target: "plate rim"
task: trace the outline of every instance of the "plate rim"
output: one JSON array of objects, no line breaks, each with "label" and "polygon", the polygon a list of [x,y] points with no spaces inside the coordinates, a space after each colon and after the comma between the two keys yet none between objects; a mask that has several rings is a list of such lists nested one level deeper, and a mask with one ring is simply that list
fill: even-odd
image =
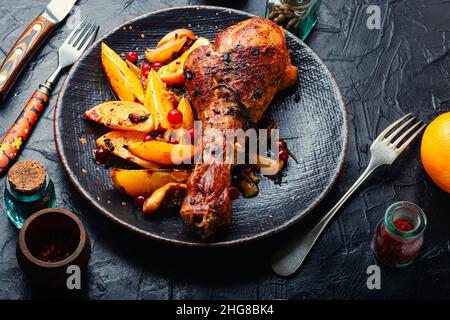
[{"label": "plate rim", "polygon": [[88,191],[84,189],[80,182],[75,179],[75,174],[71,171],[66,157],[62,151],[63,142],[58,129],[58,121],[60,114],[60,105],[63,93],[66,92],[67,80],[77,67],[84,56],[90,54],[95,46],[103,41],[107,37],[125,26],[159,13],[174,10],[200,8],[212,10],[233,12],[239,15],[246,16],[250,18],[259,16],[243,11],[235,9],[218,6],[198,5],[190,5],[186,6],[178,6],[154,10],[125,21],[115,27],[109,29],[99,36],[71,67],[65,76],[58,94],[55,106],[53,123],[54,137],[57,153],[66,174],[78,193],[94,208],[109,220],[129,231],[144,238],[155,240],[166,244],[192,248],[203,248],[234,247],[241,245],[248,244],[271,237],[287,229],[300,221],[318,206],[329,193],[336,183],[342,171],[348,151],[349,134],[348,115],[347,107],[341,93],[340,88],[328,67],[318,55],[307,45],[290,32],[288,30],[284,30],[292,39],[302,46],[316,59],[321,63],[324,68],[325,73],[329,76],[333,85],[337,90],[337,97],[340,102],[341,108],[343,115],[343,139],[344,143],[340,158],[330,184],[322,192],[318,198],[305,210],[285,222],[276,228],[265,231],[252,236],[238,239],[220,242],[191,242],[168,238],[148,232],[121,220],[109,212],[98,205],[93,197],[90,197]]}]

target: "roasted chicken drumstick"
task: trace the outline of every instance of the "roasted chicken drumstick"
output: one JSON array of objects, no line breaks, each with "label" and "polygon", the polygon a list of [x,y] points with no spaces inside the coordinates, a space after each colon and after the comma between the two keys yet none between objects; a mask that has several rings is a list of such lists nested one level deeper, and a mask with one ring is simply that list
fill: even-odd
[{"label": "roasted chicken drumstick", "polygon": [[186,77],[186,86],[200,121],[202,121],[203,133],[214,128],[219,134],[203,138],[203,164],[197,164],[187,184],[187,194],[182,206],[181,215],[185,222],[194,227],[201,237],[205,239],[211,236],[219,226],[232,224],[232,208],[229,190],[231,186],[231,166],[223,162],[222,158],[215,158],[215,149],[224,138],[225,130],[232,129],[245,129],[250,125],[259,121],[277,92],[295,83],[297,79],[297,68],[291,65],[284,32],[281,28],[269,20],[261,18],[253,18],[229,27],[216,37],[215,46],[202,46],[194,50],[188,57],[184,66]]}]

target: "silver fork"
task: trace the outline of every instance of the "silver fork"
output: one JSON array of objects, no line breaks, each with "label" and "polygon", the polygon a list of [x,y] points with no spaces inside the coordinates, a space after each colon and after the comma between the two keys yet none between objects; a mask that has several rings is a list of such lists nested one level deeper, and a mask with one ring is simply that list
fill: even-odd
[{"label": "silver fork", "polygon": [[0,175],[7,172],[8,168],[15,160],[32,130],[36,122],[47,104],[51,93],[57,80],[65,68],[71,65],[76,61],[95,38],[99,27],[93,22],[85,18],[70,34],[59,49],[58,56],[58,66],[45,83],[40,85],[31,98],[15,122],[0,143]]},{"label": "silver fork", "polygon": [[422,121],[417,122],[402,133],[407,126],[412,124],[416,117],[411,117],[411,114],[407,114],[387,127],[375,140],[370,147],[371,155],[370,161],[366,169],[352,186],[334,207],[311,229],[295,237],[279,248],[272,257],[271,264],[273,271],[280,276],[288,276],[293,274],[299,268],[317,240],[327,225],[342,206],[354,192],[366,179],[375,169],[382,165],[391,165],[397,158],[418,135],[426,126],[426,124],[421,125]]},{"label": "silver fork", "polygon": [[49,78],[43,86],[51,91],[55,82],[59,77],[62,71],[67,67],[71,65],[76,61],[95,38],[98,30],[98,26],[86,17],[69,35],[59,49],[58,54],[58,67]]}]

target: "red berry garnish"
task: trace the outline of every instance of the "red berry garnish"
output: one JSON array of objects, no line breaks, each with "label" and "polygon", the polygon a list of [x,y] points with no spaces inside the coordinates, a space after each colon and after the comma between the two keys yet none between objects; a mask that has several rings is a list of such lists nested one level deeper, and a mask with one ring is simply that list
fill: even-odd
[{"label": "red berry garnish", "polygon": [[183,116],[182,112],[177,109],[172,109],[168,114],[167,118],[169,123],[170,123],[173,125],[177,125],[182,123],[183,121]]},{"label": "red berry garnish", "polygon": [[130,61],[131,63],[136,64],[139,58],[139,56],[137,52],[131,51],[126,54],[126,60]]},{"label": "red berry garnish", "polygon": [[95,157],[98,162],[103,163],[110,159],[110,152],[107,150],[102,148],[98,148],[96,149],[95,150]]},{"label": "red berry garnish", "polygon": [[153,141],[154,139],[154,137],[153,136],[149,134],[150,135],[146,135],[144,139],[144,143],[145,142]]},{"label": "red berry garnish", "polygon": [[150,64],[144,63],[141,67],[141,71],[144,77],[147,78],[150,71],[151,71],[152,67]]},{"label": "red berry garnish", "polygon": [[129,118],[132,123],[137,123],[141,122],[141,116],[136,113],[130,113],[128,116],[128,120]]},{"label": "red berry garnish", "polygon": [[239,190],[235,187],[230,187],[228,191],[231,199],[234,200],[238,199],[240,197],[240,193]]},{"label": "red berry garnish", "polygon": [[285,141],[283,140],[279,140],[278,142],[279,148],[283,149],[287,149],[287,145]]},{"label": "red berry garnish", "polygon": [[146,199],[145,197],[141,195],[142,196],[138,196],[134,198],[134,201],[137,207],[142,208],[144,203]]},{"label": "red berry garnish", "polygon": [[175,108],[178,106],[179,102],[176,98],[172,95],[170,99],[174,109]]},{"label": "red berry garnish", "polygon": [[281,149],[280,149],[278,154],[279,160],[286,161],[288,160],[289,156],[289,154],[287,150],[283,148]]},{"label": "red berry garnish", "polygon": [[158,62],[154,62],[152,65],[153,68],[156,69],[160,69],[163,65],[162,63]]}]

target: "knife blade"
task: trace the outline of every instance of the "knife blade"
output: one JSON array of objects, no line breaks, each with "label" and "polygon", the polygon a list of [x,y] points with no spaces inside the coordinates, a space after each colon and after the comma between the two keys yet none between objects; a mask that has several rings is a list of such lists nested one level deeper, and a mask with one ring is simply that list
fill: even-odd
[{"label": "knife blade", "polygon": [[1,65],[0,70],[0,100],[4,98],[27,63],[38,48],[55,28],[68,14],[77,0],[52,0],[38,17],[28,26],[15,43]]}]

